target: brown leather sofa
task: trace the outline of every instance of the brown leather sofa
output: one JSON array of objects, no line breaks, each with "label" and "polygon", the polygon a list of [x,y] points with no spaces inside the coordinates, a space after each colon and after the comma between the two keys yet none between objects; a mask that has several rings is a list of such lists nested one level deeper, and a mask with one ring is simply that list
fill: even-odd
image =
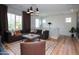
[{"label": "brown leather sofa", "polygon": [[21,55],[45,55],[45,43],[47,43],[43,40],[39,41],[31,42],[24,42],[20,44],[21,51]]},{"label": "brown leather sofa", "polygon": [[5,32],[3,38],[4,36],[4,41],[8,43],[14,42],[22,39],[21,34],[19,31],[15,31],[13,35],[12,34],[11,32],[7,31]]}]

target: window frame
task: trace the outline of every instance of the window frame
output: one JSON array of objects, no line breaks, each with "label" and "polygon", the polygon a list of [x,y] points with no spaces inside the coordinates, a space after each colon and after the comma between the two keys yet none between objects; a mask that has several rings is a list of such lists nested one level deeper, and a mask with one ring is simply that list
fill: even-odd
[{"label": "window frame", "polygon": [[[9,18],[8,15],[8,14],[12,15],[12,14],[16,15],[14,17],[14,29],[13,30],[9,28],[9,19],[8,21],[8,30],[11,31],[16,31],[16,28],[17,24],[16,26],[17,20],[16,22],[16,17],[19,16],[19,18],[21,21],[21,28],[17,29],[20,30],[22,30],[22,15],[18,15],[13,13],[7,13],[7,17]],[[21,16],[21,20],[20,18]],[[10,19],[11,19],[11,18],[10,17]],[[20,21],[19,20],[19,22],[20,22]]]},{"label": "window frame", "polygon": [[66,23],[71,23],[72,22],[72,18],[70,17],[66,17],[65,20]]}]

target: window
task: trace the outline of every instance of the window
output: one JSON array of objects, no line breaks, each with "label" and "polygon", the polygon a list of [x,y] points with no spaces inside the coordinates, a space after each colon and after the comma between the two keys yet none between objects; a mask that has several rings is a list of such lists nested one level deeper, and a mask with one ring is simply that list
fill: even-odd
[{"label": "window", "polygon": [[44,18],[42,22],[43,22],[44,25],[46,22],[46,20]]},{"label": "window", "polygon": [[66,22],[69,23],[71,23],[71,17],[67,18],[66,17]]},{"label": "window", "polygon": [[41,23],[42,22],[38,19],[36,19],[35,22],[35,27],[38,28],[40,27]]},{"label": "window", "polygon": [[8,30],[10,31],[21,30],[22,28],[22,16],[14,14],[8,13]]},{"label": "window", "polygon": [[16,16],[16,30],[21,30],[22,28],[22,17],[17,15]]},{"label": "window", "polygon": [[46,26],[46,19],[43,19],[42,22],[42,27],[45,28]]},{"label": "window", "polygon": [[15,30],[15,15],[13,14],[9,14],[8,12],[8,29],[11,31]]}]

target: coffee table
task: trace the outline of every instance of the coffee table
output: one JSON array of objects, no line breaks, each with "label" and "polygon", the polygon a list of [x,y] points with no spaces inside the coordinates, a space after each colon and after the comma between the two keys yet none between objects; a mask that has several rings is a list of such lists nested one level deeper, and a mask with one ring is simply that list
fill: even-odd
[{"label": "coffee table", "polygon": [[23,35],[22,36],[22,37],[30,41],[34,41],[35,39],[39,39],[40,42],[40,35],[36,34],[25,34]]}]

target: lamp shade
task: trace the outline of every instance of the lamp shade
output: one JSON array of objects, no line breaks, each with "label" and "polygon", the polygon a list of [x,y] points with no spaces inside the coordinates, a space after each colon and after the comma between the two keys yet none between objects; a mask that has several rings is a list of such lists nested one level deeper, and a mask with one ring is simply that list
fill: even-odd
[{"label": "lamp shade", "polygon": [[47,23],[50,25],[53,23],[49,22]]},{"label": "lamp shade", "polygon": [[37,11],[39,11],[37,7],[36,10]]},{"label": "lamp shade", "polygon": [[30,7],[30,12],[34,12],[32,7]]},{"label": "lamp shade", "polygon": [[27,14],[31,13],[30,12],[28,8],[27,10]]}]

